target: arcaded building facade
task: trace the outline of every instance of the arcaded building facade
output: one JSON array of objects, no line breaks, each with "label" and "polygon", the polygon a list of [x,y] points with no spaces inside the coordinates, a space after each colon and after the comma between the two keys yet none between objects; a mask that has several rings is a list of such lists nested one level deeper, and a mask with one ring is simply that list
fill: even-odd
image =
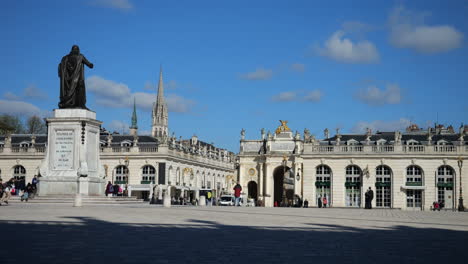
[{"label": "arcaded building facade", "polygon": [[[407,210],[429,210],[435,201],[445,204],[446,209],[457,208],[461,188],[468,188],[468,143],[465,139],[468,127],[463,125],[456,133],[451,126],[447,128],[440,125],[424,130],[419,129],[416,125],[409,126],[405,132],[372,132],[368,130],[366,134],[340,134],[338,130],[334,136],[330,136],[328,129],[324,130],[324,139],[317,139],[306,129],[302,137],[298,132],[293,133],[284,120],[274,133],[266,132],[262,129],[259,139],[251,140],[245,139],[245,131],[241,132],[239,160],[239,181],[248,192],[249,197],[260,200],[267,206],[280,205],[283,200],[292,200],[299,197],[308,200],[310,206],[317,206],[320,198],[326,197],[331,207],[364,207],[364,192],[370,188],[374,191],[373,208],[395,208]],[[465,202],[467,197],[464,191],[463,196]]]}]

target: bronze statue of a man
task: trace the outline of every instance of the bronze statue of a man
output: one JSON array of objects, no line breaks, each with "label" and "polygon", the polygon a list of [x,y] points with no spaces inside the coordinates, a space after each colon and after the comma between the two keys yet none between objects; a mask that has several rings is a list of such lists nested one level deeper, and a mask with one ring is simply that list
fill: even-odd
[{"label": "bronze statue of a man", "polygon": [[60,101],[58,105],[60,109],[67,108],[74,108],[89,109],[85,106],[86,102],[85,79],[84,74],[84,65],[86,65],[90,68],[93,68],[93,64],[88,61],[80,52],[78,45],[73,45],[70,53],[62,58],[61,62],[58,66],[58,73],[60,80]]}]

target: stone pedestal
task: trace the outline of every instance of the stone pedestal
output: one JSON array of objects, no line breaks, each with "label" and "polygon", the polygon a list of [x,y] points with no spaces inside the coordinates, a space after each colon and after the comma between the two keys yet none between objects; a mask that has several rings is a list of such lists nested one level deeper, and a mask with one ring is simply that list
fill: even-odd
[{"label": "stone pedestal", "polygon": [[204,206],[202,207],[206,206],[206,198],[203,194],[202,196],[200,196],[199,202],[199,206]]},{"label": "stone pedestal", "polygon": [[169,208],[171,207],[171,199],[170,195],[166,192],[163,199],[163,203],[164,207]]},{"label": "stone pedestal", "polygon": [[44,159],[40,170],[41,176],[38,187],[38,196],[61,195],[74,195],[79,191],[80,194],[87,196],[103,196],[105,187],[104,174],[104,170],[101,166],[99,148],[100,144],[99,135],[101,122],[97,120],[95,112],[82,109],[55,109],[53,117],[47,119],[48,129],[48,142],[45,159]]}]

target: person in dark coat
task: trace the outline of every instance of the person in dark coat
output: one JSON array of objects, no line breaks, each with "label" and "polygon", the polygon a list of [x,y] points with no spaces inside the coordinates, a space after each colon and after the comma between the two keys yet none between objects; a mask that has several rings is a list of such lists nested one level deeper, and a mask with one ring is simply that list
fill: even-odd
[{"label": "person in dark coat", "polygon": [[118,196],[119,191],[119,187],[120,188],[118,184],[115,184],[113,187],[113,196]]},{"label": "person in dark coat", "polygon": [[369,189],[366,191],[365,196],[365,209],[372,209],[372,202],[374,195],[373,191],[370,186]]},{"label": "person in dark coat", "polygon": [[108,195],[109,194],[113,194],[113,191],[112,184],[109,180],[108,183],[106,186],[105,193],[107,197]]},{"label": "person in dark coat", "polygon": [[317,201],[319,209],[320,208],[322,208],[322,198],[323,197],[319,196]]},{"label": "person in dark coat", "polygon": [[368,190],[369,194],[369,209],[372,209],[372,201],[374,197],[374,193],[372,189],[371,188],[370,186],[369,188],[369,192]]}]

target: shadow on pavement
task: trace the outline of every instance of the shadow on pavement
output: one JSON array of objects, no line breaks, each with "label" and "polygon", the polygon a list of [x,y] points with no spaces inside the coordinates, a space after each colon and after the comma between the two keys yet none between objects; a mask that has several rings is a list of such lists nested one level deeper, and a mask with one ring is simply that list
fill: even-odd
[{"label": "shadow on pavement", "polygon": [[430,263],[466,260],[468,231],[456,231],[428,228],[417,228],[401,226],[378,229],[363,229],[352,227],[322,224],[315,224],[304,227],[270,227],[234,226],[222,225],[212,221],[192,220],[186,224],[133,224],[108,222],[86,217],[72,217],[60,222],[46,221],[0,221],[1,234],[4,242],[0,248],[0,263],[19,263],[23,262],[40,263],[209,263],[388,263]]}]

